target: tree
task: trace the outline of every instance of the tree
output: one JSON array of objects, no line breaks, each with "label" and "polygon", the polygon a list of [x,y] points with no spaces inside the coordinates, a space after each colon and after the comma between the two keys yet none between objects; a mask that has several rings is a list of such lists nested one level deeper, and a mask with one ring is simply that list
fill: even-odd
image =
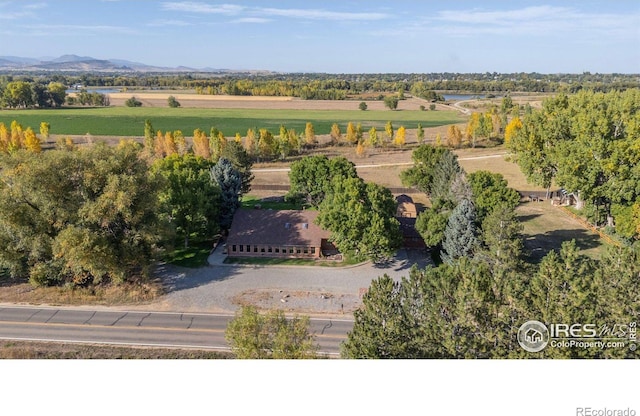
[{"label": "tree", "polygon": [[49,139],[50,125],[49,123],[45,122],[41,122],[40,125],[40,129],[39,127],[41,137],[43,141],[47,141]]},{"label": "tree", "polygon": [[342,136],[340,128],[338,124],[337,123],[333,123],[330,134],[332,141],[333,144],[338,144],[342,141]]},{"label": "tree", "polygon": [[359,157],[364,157],[366,152],[365,146],[364,145],[362,141],[359,141],[356,147],[356,155]]},{"label": "tree", "polygon": [[131,97],[125,101],[125,105],[128,107],[141,107],[143,103],[140,101],[134,96]]},{"label": "tree", "polygon": [[154,147],[154,138],[156,134],[155,129],[154,129],[150,120],[146,119],[144,127],[144,148],[150,155],[153,151]]},{"label": "tree", "polygon": [[375,127],[372,127],[369,132],[368,139],[369,145],[373,147],[376,147],[378,144],[378,138],[377,131]]},{"label": "tree", "polygon": [[30,127],[25,130],[24,135],[25,138],[24,143],[24,148],[35,153],[39,153],[42,151],[40,139],[36,135]]},{"label": "tree", "polygon": [[210,159],[211,157],[210,143],[205,132],[200,129],[196,129],[193,133],[193,151],[195,156],[200,157],[204,159]]},{"label": "tree", "polygon": [[357,136],[356,129],[355,125],[351,122],[350,121],[347,125],[346,136],[346,141],[350,144],[356,144],[357,142]]},{"label": "tree", "polygon": [[302,198],[308,204],[313,207],[318,207],[325,197],[326,193],[330,190],[332,178],[357,178],[357,173],[354,164],[343,157],[338,157],[330,159],[325,156],[307,156],[291,164],[289,176],[290,180],[290,187],[289,196]]},{"label": "tree", "polygon": [[3,95],[3,99],[6,105],[11,108],[22,107],[26,108],[30,107],[34,104],[30,82],[22,81],[13,81],[6,84]]},{"label": "tree", "polygon": [[359,105],[359,109],[362,111],[366,111],[368,107],[366,103],[367,102],[361,101]]},{"label": "tree", "polygon": [[396,202],[389,190],[374,183],[366,183],[360,178],[351,178],[337,177],[332,180],[331,188],[318,208],[319,214],[316,220],[319,226],[331,231],[331,240],[342,253],[352,253],[356,258],[369,259],[375,262],[382,262],[392,256],[400,245],[402,240],[398,222],[395,218]]},{"label": "tree", "polygon": [[3,168],[0,174],[0,265],[8,269],[12,277],[28,277],[33,285],[89,285],[104,282],[121,283],[145,278],[153,261],[157,255],[157,245],[162,240],[164,228],[158,214],[158,191],[162,181],[149,174],[147,165],[140,159],[140,147],[130,142],[124,142],[115,148],[101,144],[72,151],[51,150],[38,154],[26,151],[19,151],[2,159]]},{"label": "tree", "polygon": [[430,196],[432,187],[434,170],[442,156],[447,150],[443,148],[437,148],[427,144],[422,144],[412,154],[412,158],[414,165],[410,168],[401,172],[401,177],[402,183],[406,186],[412,186],[425,193]]},{"label": "tree", "polygon": [[261,314],[252,306],[243,306],[232,321],[230,321],[225,332],[225,337],[229,343],[237,359],[305,359],[316,358],[318,347],[315,343],[313,335],[309,331],[310,322],[308,316],[296,316],[287,319],[281,310],[273,310],[265,314]]},{"label": "tree", "polygon": [[405,145],[406,137],[406,131],[404,126],[400,126],[397,131],[395,136],[394,143],[395,145],[401,147]]},{"label": "tree", "polygon": [[384,102],[385,106],[391,110],[396,110],[398,106],[399,100],[397,96],[393,96],[389,95],[384,98]]},{"label": "tree", "polygon": [[240,143],[233,141],[235,142],[229,142],[227,146],[223,149],[222,157],[230,161],[235,169],[240,173],[242,178],[241,191],[243,195],[248,193],[251,189],[251,183],[254,178],[252,171],[253,161],[247,152]]},{"label": "tree", "polygon": [[177,108],[181,106],[180,102],[173,96],[169,96],[167,100],[169,108]]},{"label": "tree", "polygon": [[520,196],[518,192],[512,188],[509,188],[507,182],[501,174],[480,170],[467,175],[467,179],[472,191],[472,198],[476,212],[478,223],[481,223],[488,214],[497,207],[503,205],[512,210],[520,203]]},{"label": "tree", "polygon": [[385,128],[386,136],[388,140],[392,140],[394,135],[394,130],[393,125],[391,121],[389,121],[385,124]]},{"label": "tree", "polygon": [[515,117],[505,126],[505,142],[508,146],[510,143],[512,138],[517,135],[520,129],[522,129],[523,125],[519,117]]},{"label": "tree", "polygon": [[476,219],[475,209],[472,202],[467,199],[463,199],[453,210],[448,220],[447,227],[445,228],[442,246],[441,258],[446,262],[450,264],[457,259],[463,257],[472,258],[478,247],[477,231],[475,223]]},{"label": "tree", "polygon": [[220,158],[228,142],[226,138],[222,132],[213,126],[210,130],[209,143],[210,148],[211,152],[211,159],[215,162]]},{"label": "tree", "polygon": [[309,122],[306,123],[305,132],[305,141],[307,145],[313,145],[318,142],[317,141],[315,135],[315,130],[313,124]]},{"label": "tree", "polygon": [[486,249],[483,253],[494,274],[498,272],[503,272],[516,270],[519,266],[523,248],[522,237],[523,226],[518,220],[514,208],[508,205],[504,204],[493,209],[487,216],[482,223],[482,240]]},{"label": "tree", "polygon": [[177,237],[183,240],[185,248],[189,247],[190,241],[194,239],[201,241],[212,238],[219,230],[220,206],[220,188],[211,179],[210,170],[212,166],[212,161],[188,153],[182,156],[176,155],[156,160],[153,166],[153,171],[165,180],[166,184],[159,197],[162,214],[174,228]]},{"label": "tree", "polygon": [[255,130],[250,128],[247,132],[244,145],[247,153],[250,157],[255,157],[257,154],[257,146],[255,134]]},{"label": "tree", "polygon": [[220,199],[220,207],[218,221],[221,229],[226,230],[230,229],[235,211],[240,207],[240,199],[242,195],[242,175],[233,165],[230,161],[222,157],[218,161],[210,170],[211,180],[217,185],[221,192]]},{"label": "tree", "polygon": [[462,134],[460,130],[457,126],[453,125],[450,125],[447,130],[447,145],[452,148],[459,148],[462,141]]},{"label": "tree", "polygon": [[421,123],[418,123],[417,130],[417,134],[416,132],[418,143],[423,143],[425,138],[425,135],[423,127]]},{"label": "tree", "polygon": [[259,130],[259,136],[257,148],[260,156],[267,159],[271,158],[275,155],[276,149],[276,142],[272,134],[269,130],[263,128]]},{"label": "tree", "polygon": [[354,312],[354,325],[342,347],[342,356],[346,358],[392,358],[409,359],[458,358],[491,358],[524,357],[526,352],[517,345],[516,339],[518,324],[525,321],[526,314],[521,311],[516,303],[522,293],[518,281],[508,281],[498,292],[492,282],[488,268],[484,265],[463,260],[451,265],[444,264],[438,267],[429,267],[423,270],[412,267],[408,277],[403,277],[400,282],[395,282],[386,275],[374,280],[363,298],[362,306]]},{"label": "tree", "polygon": [[448,220],[448,214],[432,208],[428,208],[418,214],[415,225],[415,228],[419,233],[428,247],[436,247],[440,246],[444,237],[444,232],[446,228]]},{"label": "tree", "polygon": [[51,107],[61,107],[65,103],[66,95],[66,86],[59,82],[50,82],[47,87],[47,91]]}]

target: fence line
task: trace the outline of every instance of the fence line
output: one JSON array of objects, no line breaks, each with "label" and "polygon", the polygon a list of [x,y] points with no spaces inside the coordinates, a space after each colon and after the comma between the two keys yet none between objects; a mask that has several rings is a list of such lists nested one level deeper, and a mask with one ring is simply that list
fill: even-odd
[{"label": "fence line", "polygon": [[621,247],[621,244],[613,239],[608,235],[604,233],[591,224],[583,218],[577,215],[570,210],[565,207],[561,206],[559,208],[561,209],[570,216],[577,221],[586,228],[598,234],[603,240],[609,244],[617,247]]}]

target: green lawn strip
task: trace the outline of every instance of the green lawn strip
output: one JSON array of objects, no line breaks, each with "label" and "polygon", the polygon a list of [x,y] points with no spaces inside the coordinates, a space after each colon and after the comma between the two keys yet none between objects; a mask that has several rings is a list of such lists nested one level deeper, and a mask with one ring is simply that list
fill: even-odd
[{"label": "green lawn strip", "polygon": [[307,122],[313,123],[316,134],[328,134],[333,123],[338,123],[344,132],[348,122],[360,123],[367,130],[374,126],[378,129],[383,129],[386,122],[391,120],[395,128],[403,125],[408,129],[416,128],[419,122],[425,128],[457,123],[464,121],[456,111],[370,111],[348,110],[289,110],[267,109],[244,109],[152,108],[106,107],[104,108],[82,108],[15,110],[0,111],[0,121],[8,127],[14,119],[25,128],[30,127],[37,132],[41,122],[48,122],[51,127],[50,133],[61,135],[83,135],[88,134],[100,136],[142,136],[144,132],[144,121],[149,118],[156,130],[180,130],[187,136],[191,136],[196,127],[202,129],[208,133],[211,127],[216,127],[229,137],[238,132],[244,136],[249,128],[268,128],[274,135],[279,133],[280,124],[303,133]]},{"label": "green lawn strip", "polygon": [[255,257],[227,257],[223,263],[228,264],[264,265],[273,266],[275,265],[280,266],[312,266],[335,267],[343,267],[359,263],[345,256],[342,262],[321,260],[303,259],[279,258]]},{"label": "green lawn strip", "polygon": [[182,267],[191,268],[198,268],[207,265],[207,260],[213,247],[213,241],[206,241],[204,242],[200,242],[192,243],[188,248],[180,247],[176,249],[165,257],[165,261],[171,264]]},{"label": "green lawn strip", "polygon": [[241,208],[252,209],[259,205],[261,209],[286,210],[301,210],[302,206],[299,204],[297,204],[280,200],[267,200],[250,195],[244,195],[241,201]]}]

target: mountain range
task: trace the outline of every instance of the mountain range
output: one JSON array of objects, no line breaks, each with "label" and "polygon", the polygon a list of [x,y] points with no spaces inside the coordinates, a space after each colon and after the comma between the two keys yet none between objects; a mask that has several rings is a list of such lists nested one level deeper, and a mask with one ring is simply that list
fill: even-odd
[{"label": "mountain range", "polygon": [[48,71],[79,72],[116,72],[120,73],[131,72],[204,72],[225,73],[248,72],[269,72],[267,71],[239,70],[204,68],[197,69],[182,66],[176,67],[161,67],[153,66],[142,63],[119,59],[98,59],[88,56],[68,55],[64,55],[56,58],[47,57],[39,58],[32,58],[12,56],[0,56],[0,71]]}]

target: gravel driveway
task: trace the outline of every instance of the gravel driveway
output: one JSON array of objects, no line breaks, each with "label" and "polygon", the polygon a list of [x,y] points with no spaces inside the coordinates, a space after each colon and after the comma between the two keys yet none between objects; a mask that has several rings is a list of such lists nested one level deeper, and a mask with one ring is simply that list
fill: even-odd
[{"label": "gravel driveway", "polygon": [[408,275],[410,267],[416,262],[421,268],[430,262],[424,253],[401,250],[391,262],[384,266],[378,266],[368,263],[350,267],[296,266],[263,266],[229,265],[221,264],[223,258],[215,251],[209,258],[210,265],[199,269],[180,268],[172,265],[161,265],[158,271],[168,289],[167,294],[156,302],[144,306],[145,309],[198,312],[234,313],[242,304],[250,304],[262,309],[282,309],[290,313],[302,313],[310,315],[334,315],[351,314],[361,303],[361,296],[373,280],[385,273],[395,279]]}]

